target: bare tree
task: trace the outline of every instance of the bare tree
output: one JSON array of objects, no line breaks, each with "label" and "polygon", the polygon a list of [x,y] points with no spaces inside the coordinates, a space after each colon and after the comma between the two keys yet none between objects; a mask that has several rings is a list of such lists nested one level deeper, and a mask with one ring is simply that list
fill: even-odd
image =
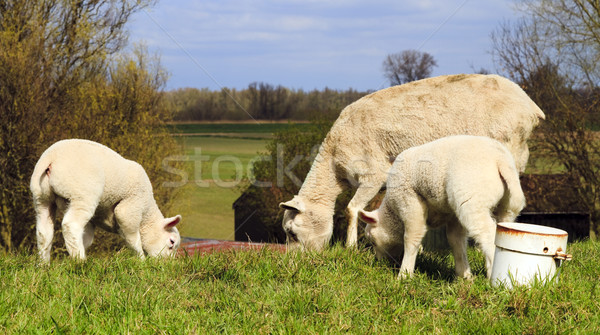
[{"label": "bare tree", "polygon": [[399,53],[391,54],[386,57],[383,63],[384,76],[390,81],[390,85],[398,85],[417,80],[423,79],[429,77],[437,63],[432,55],[428,53],[415,50],[406,50]]},{"label": "bare tree", "polygon": [[520,83],[531,97],[546,113],[547,119],[541,127],[542,133],[537,144],[537,148],[558,160],[561,169],[569,174],[575,182],[572,186],[579,201],[590,210],[592,223],[590,232],[593,237],[600,233],[600,138],[594,129],[598,127],[598,118],[600,102],[600,67],[600,5],[594,0],[525,0],[519,7],[524,16],[515,23],[504,23],[492,35],[494,59],[504,72],[514,80]]}]

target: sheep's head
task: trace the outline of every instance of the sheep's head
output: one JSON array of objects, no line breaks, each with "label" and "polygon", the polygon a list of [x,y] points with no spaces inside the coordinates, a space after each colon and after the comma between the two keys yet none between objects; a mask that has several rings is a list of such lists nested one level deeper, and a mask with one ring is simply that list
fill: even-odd
[{"label": "sheep's head", "polygon": [[380,208],[376,210],[371,212],[360,210],[358,213],[358,218],[362,221],[367,224],[365,228],[365,235],[373,245],[376,256],[379,259],[384,259],[386,258],[396,262],[398,261],[403,253],[404,248],[402,228],[398,230],[390,229],[391,225],[395,224],[388,221],[393,220],[386,213],[382,213]]},{"label": "sheep's head", "polygon": [[324,206],[306,201],[296,195],[292,200],[284,203],[280,203],[279,207],[285,210],[283,218],[283,228],[287,236],[287,243],[292,249],[299,247],[310,250],[321,250],[330,240],[333,230],[333,220],[332,216]]},{"label": "sheep's head", "polygon": [[147,254],[152,257],[161,257],[174,256],[178,247],[179,247],[181,240],[179,232],[176,226],[181,220],[181,216],[178,215],[174,217],[164,219],[153,227],[153,231],[149,234],[147,233],[142,236],[143,247]]}]

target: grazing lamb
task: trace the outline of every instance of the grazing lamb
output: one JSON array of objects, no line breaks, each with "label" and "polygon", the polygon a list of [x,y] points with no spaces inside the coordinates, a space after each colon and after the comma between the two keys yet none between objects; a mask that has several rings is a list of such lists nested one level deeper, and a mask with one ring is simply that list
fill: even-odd
[{"label": "grazing lamb", "polygon": [[411,276],[414,270],[416,257],[427,228],[446,225],[448,242],[452,248],[457,276],[471,278],[471,273],[466,252],[468,234],[474,238],[485,255],[488,279],[490,277],[495,249],[494,241],[497,221],[513,221],[525,205],[525,198],[520,185],[518,172],[510,152],[499,142],[487,137],[461,135],[444,138],[419,146],[408,149],[400,154],[390,170],[385,197],[379,209],[372,212],[359,211],[359,218],[367,224],[366,235],[373,242],[378,259],[387,256],[394,259],[404,252],[400,269],[400,276]]},{"label": "grazing lamb", "polygon": [[384,184],[393,160],[403,150],[451,135],[476,135],[492,137],[505,144],[514,157],[518,169],[521,173],[525,168],[529,153],[527,139],[544,114],[519,86],[505,78],[495,75],[484,75],[473,74],[435,77],[388,88],[368,95],[347,106],[341,113],[323,142],[312,166],[298,194],[292,200],[279,204],[284,210],[283,227],[290,242],[299,242],[304,248],[320,250],[330,239],[333,231],[333,219],[335,200],[346,186],[358,187],[348,206],[347,211],[349,219],[347,241],[348,246],[356,245],[357,238],[357,214],[378,192]]},{"label": "grazing lamb", "polygon": [[36,215],[37,245],[41,260],[46,263],[50,261],[50,252],[54,231],[53,219],[57,213],[63,217],[62,227],[65,243],[70,256],[79,259],[85,259],[85,251],[92,243],[95,228],[99,227],[122,235],[129,246],[143,258],[145,252],[150,256],[164,256],[173,255],[180,243],[180,235],[175,225],[180,222],[181,216],[165,219],[154,200],[151,182],[140,164],[124,158],[114,151],[105,146],[95,142],[77,139],[58,141],[48,148],[41,156],[35,167],[30,184]]}]

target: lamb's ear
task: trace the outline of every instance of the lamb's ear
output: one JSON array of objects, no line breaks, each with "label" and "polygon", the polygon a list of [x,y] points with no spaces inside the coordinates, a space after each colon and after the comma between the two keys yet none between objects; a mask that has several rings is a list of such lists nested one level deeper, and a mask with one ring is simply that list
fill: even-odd
[{"label": "lamb's ear", "polygon": [[164,221],[164,228],[166,229],[174,227],[180,222],[182,218],[181,215],[176,215],[175,217],[167,218]]},{"label": "lamb's ear", "polygon": [[377,210],[369,212],[361,209],[358,213],[358,218],[362,221],[368,224],[375,225],[379,222],[379,211]]},{"label": "lamb's ear", "polygon": [[283,202],[279,204],[279,207],[283,209],[295,211],[300,212],[300,213],[305,211],[305,207],[304,203],[302,199],[296,196],[293,199],[287,202]]}]

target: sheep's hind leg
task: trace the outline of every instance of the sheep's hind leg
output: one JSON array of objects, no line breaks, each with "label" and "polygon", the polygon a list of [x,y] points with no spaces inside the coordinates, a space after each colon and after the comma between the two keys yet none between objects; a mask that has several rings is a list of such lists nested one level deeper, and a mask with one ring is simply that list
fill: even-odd
[{"label": "sheep's hind leg", "polygon": [[468,231],[470,235],[474,238],[485,257],[486,263],[486,271],[488,280],[491,276],[492,267],[494,258],[495,248],[494,239],[495,241],[496,222],[490,215],[489,210],[484,209],[482,210],[474,210],[470,213],[461,215],[463,219],[462,224]]},{"label": "sheep's hind leg", "polygon": [[40,258],[43,263],[48,263],[50,260],[50,254],[52,242],[54,234],[54,229],[53,214],[51,208],[52,204],[41,204],[37,203],[35,208],[36,212],[36,233],[38,253]]},{"label": "sheep's hind leg", "polygon": [[84,236],[86,227],[94,214],[96,206],[95,204],[90,205],[86,203],[77,203],[71,202],[64,216],[62,224],[63,234],[67,250],[70,256],[76,259],[83,260],[85,259],[85,253]]},{"label": "sheep's hind leg", "polygon": [[451,247],[455,262],[455,270],[457,276],[467,279],[472,279],[472,275],[467,256],[467,235],[465,229],[457,222],[451,222],[446,227],[446,233],[448,242]]}]

